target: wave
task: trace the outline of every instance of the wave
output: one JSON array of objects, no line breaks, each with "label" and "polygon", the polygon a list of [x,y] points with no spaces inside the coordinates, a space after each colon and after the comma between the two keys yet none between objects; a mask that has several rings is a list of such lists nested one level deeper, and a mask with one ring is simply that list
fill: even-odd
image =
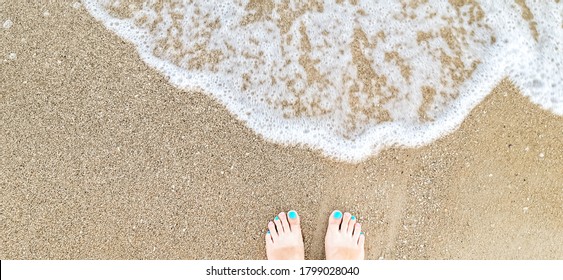
[{"label": "wave", "polygon": [[563,115],[563,6],[559,0],[547,1],[391,1],[331,0],[301,1],[255,0],[190,1],[176,0],[82,0],[88,12],[112,31],[135,45],[142,60],[165,75],[173,85],[186,90],[200,90],[214,97],[258,134],[271,141],[292,145],[303,145],[320,150],[326,155],[343,161],[358,162],[389,146],[418,146],[427,144],[456,129],[473,108],[505,77],[509,77],[531,101],[557,115]]}]

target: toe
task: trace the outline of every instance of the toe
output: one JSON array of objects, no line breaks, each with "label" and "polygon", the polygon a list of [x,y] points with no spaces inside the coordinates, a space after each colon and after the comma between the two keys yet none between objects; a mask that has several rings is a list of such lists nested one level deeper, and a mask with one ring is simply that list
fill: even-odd
[{"label": "toe", "polygon": [[281,220],[279,216],[276,216],[274,219],[274,223],[276,227],[276,229],[279,235],[280,234],[284,232],[284,231]]},{"label": "toe", "polygon": [[287,216],[285,212],[282,212],[278,214],[278,218],[279,217],[282,224],[283,229],[284,227],[284,232],[290,232],[290,229],[288,220]]},{"label": "toe", "polygon": [[268,224],[268,228],[269,234],[271,237],[271,239],[275,242],[279,236],[275,226],[274,222],[270,221]]},{"label": "toe", "polygon": [[340,225],[342,221],[342,212],[338,210],[336,210],[332,212],[329,218],[329,223],[328,228],[334,230],[338,230]]},{"label": "toe", "polygon": [[356,217],[353,215],[352,214],[348,223],[347,233],[351,235],[353,234],[354,228],[355,225],[357,221],[356,222]]},{"label": "toe", "polygon": [[269,246],[273,244],[273,242],[272,235],[270,230],[268,230],[265,235],[266,246]]},{"label": "toe", "polygon": [[300,229],[300,219],[296,211],[294,210],[292,210],[288,212],[288,214],[290,229],[292,232]]},{"label": "toe", "polygon": [[363,248],[364,247],[365,239],[365,235],[362,231],[360,234],[360,236],[358,241],[358,245]]},{"label": "toe", "polygon": [[348,225],[350,221],[351,217],[351,214],[347,212],[345,212],[343,216],[341,227],[341,231],[345,233],[348,231]]},{"label": "toe", "polygon": [[361,234],[360,235],[361,231],[361,225],[360,223],[356,223],[354,226],[353,235],[353,240],[357,242],[359,241],[359,238]]}]

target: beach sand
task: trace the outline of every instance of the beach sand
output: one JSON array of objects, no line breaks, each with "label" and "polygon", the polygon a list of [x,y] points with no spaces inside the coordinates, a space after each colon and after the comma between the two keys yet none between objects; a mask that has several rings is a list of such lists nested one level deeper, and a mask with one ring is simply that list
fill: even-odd
[{"label": "beach sand", "polygon": [[297,210],[302,219],[307,259],[324,258],[324,237],[329,213],[335,208],[357,214],[366,234],[366,258],[374,259],[563,259],[563,118],[552,114],[531,103],[507,80],[501,82],[456,131],[429,145],[418,148],[391,148],[359,164],[347,164],[334,161],[306,148],[283,146],[266,141],[255,134],[217,102],[203,93],[178,90],[167,83],[166,79],[141,61],[133,47],[108,31],[73,1],[0,1],[0,25],[9,19],[14,23],[9,29],[0,27],[0,259],[263,259],[266,224],[280,211]]}]

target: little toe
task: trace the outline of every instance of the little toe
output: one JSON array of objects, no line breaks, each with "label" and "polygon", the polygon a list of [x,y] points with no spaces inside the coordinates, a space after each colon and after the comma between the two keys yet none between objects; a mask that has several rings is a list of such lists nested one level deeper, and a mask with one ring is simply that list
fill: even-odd
[{"label": "little toe", "polygon": [[360,232],[360,236],[358,241],[358,245],[361,247],[363,247],[365,242],[365,234],[362,232]]},{"label": "little toe", "polygon": [[279,236],[275,226],[274,222],[270,221],[268,224],[268,230],[273,241],[275,242]]},{"label": "little toe", "polygon": [[273,243],[272,235],[270,230],[268,230],[265,235],[266,246],[272,245]]},{"label": "little toe", "polygon": [[359,238],[361,234],[361,225],[360,223],[356,223],[354,227],[353,234],[353,241],[354,239],[357,243],[359,240]]}]

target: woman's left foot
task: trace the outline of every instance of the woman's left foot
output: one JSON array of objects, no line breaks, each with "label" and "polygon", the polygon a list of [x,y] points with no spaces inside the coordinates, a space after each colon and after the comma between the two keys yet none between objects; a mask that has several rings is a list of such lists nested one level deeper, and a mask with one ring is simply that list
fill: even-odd
[{"label": "woman's left foot", "polygon": [[268,231],[265,236],[266,242],[266,251],[268,260],[304,260],[304,245],[300,225],[300,219],[296,211],[292,210],[287,213],[281,212],[274,220],[268,223]]}]

